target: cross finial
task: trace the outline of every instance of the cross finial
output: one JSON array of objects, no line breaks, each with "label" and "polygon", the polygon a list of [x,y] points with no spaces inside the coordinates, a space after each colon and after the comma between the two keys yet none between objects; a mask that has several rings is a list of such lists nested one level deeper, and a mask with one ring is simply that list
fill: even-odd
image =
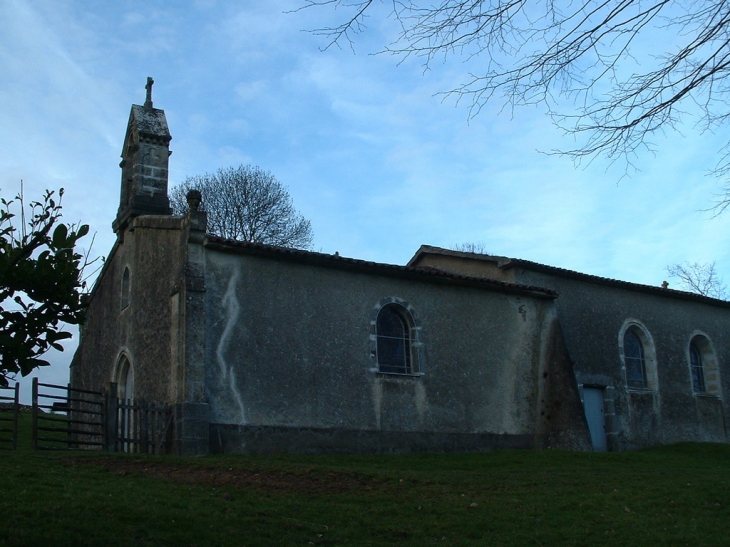
[{"label": "cross finial", "polygon": [[144,107],[149,109],[153,108],[152,97],[152,88],[154,81],[152,77],[147,77],[147,83],[145,87],[146,89],[146,98],[145,102]]}]

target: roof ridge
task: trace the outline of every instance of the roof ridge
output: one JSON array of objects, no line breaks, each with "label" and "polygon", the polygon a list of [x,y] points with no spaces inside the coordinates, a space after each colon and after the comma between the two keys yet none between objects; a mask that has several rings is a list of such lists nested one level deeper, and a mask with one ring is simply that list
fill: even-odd
[{"label": "roof ridge", "polygon": [[528,293],[541,298],[557,298],[557,292],[548,288],[508,282],[482,277],[467,276],[432,268],[397,265],[346,257],[336,254],[330,254],[258,243],[241,241],[208,234],[205,239],[204,246],[219,250],[246,250],[284,258],[313,259],[321,264],[349,268],[356,268],[374,270],[384,273],[413,276],[428,280],[439,281],[449,281],[510,292]]},{"label": "roof ridge", "polygon": [[639,283],[585,273],[565,268],[545,264],[524,259],[495,255],[490,255],[453,250],[427,245],[422,245],[408,264],[415,261],[420,254],[425,252],[450,256],[457,256],[477,260],[490,260],[498,263],[499,269],[507,269],[522,266],[551,273],[595,283],[615,286],[628,289],[640,290],[648,293],[666,296],[730,307],[729,301],[719,299],[690,292]]}]

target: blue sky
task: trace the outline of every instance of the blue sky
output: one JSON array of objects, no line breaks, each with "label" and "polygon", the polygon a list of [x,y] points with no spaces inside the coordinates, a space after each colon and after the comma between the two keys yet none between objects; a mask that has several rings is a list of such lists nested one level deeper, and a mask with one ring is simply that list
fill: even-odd
[{"label": "blue sky", "polygon": [[[658,152],[637,156],[632,176],[623,179],[624,167],[599,159],[578,168],[567,158],[541,153],[573,146],[572,138],[554,127],[541,106],[505,111],[499,102],[490,105],[470,121],[467,107],[436,94],[456,87],[464,78],[465,64],[456,56],[425,71],[416,58],[400,63],[390,55],[370,55],[395,38],[394,22],[372,20],[352,51],[348,48],[319,51],[327,42],[304,30],[323,26],[343,16],[332,9],[286,13],[301,5],[301,0],[116,1],[4,0],[0,5],[0,186],[3,198],[16,194],[23,179],[27,198],[39,197],[45,188],[65,188],[64,218],[89,224],[96,234],[95,253],[106,254],[115,240],[110,226],[119,203],[120,155],[130,105],[144,103],[146,76],[154,77],[154,105],[165,110],[172,135],[171,186],[190,176],[248,162],[270,171],[287,186],[299,211],[313,223],[315,250],[387,263],[405,264],[421,244],[449,247],[462,242],[482,242],[488,251],[603,276],[659,286],[666,277],[665,265],[686,261],[715,261],[722,276],[730,280],[730,213],[712,220],[705,212],[723,182],[706,175],[717,159],[723,135],[701,134],[691,125],[653,137]],[[41,376],[49,381],[65,383],[74,343]]]}]

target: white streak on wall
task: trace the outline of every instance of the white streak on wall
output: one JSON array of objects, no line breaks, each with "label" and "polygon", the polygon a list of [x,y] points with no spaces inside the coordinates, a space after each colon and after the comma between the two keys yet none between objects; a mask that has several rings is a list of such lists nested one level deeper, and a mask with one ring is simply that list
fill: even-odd
[{"label": "white streak on wall", "polygon": [[246,423],[244,403],[241,395],[237,387],[235,371],[232,367],[230,373],[230,387],[234,397],[240,409],[241,413],[240,417],[241,423]]},{"label": "white streak on wall", "polygon": [[415,385],[415,392],[414,396],[416,408],[417,413],[419,421],[419,426],[423,427],[425,416],[429,409],[429,404],[425,388],[421,382],[417,382]]},{"label": "white streak on wall", "polygon": [[224,351],[233,332],[240,310],[240,305],[236,296],[236,286],[240,271],[236,268],[230,278],[226,292],[223,296],[221,304],[226,316],[226,324],[218,344],[216,351],[216,355],[220,370],[221,378],[225,380],[227,373],[228,366],[225,360]]},{"label": "white streak on wall", "polygon": [[372,399],[374,410],[376,422],[376,428],[380,430],[381,424],[382,400],[383,396],[381,378],[373,378],[373,384]]},{"label": "white streak on wall", "polygon": [[238,389],[233,365],[229,365],[226,361],[225,356],[225,351],[233,334],[240,312],[241,307],[236,294],[236,288],[240,273],[239,268],[234,268],[233,272],[224,295],[221,302],[226,322],[216,350],[216,357],[219,367],[220,377],[221,383],[225,383],[226,377],[229,380],[228,385],[233,396],[240,409],[241,413],[240,419],[241,423],[245,423],[245,413],[243,399]]}]

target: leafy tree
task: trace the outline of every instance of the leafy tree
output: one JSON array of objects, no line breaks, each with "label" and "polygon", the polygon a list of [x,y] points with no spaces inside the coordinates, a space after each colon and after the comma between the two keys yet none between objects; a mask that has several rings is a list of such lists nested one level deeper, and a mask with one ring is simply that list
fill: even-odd
[{"label": "leafy tree", "polygon": [[[72,337],[71,333],[63,330],[65,324],[78,324],[82,322],[85,305],[82,295],[85,283],[82,277],[87,258],[75,250],[78,241],[88,233],[88,225],[77,226],[60,223],[63,192],[61,188],[56,202],[53,191],[46,191],[41,202],[31,202],[27,215],[22,193],[10,201],[0,197],[0,385],[7,385],[9,379],[19,373],[25,377],[36,367],[50,365],[40,357],[52,348],[63,352],[60,341]],[[17,205],[20,209],[20,220],[13,211]]]},{"label": "leafy tree", "polygon": [[295,209],[287,189],[270,173],[251,165],[219,169],[216,173],[190,177],[170,191],[170,201],[174,214],[184,215],[188,208],[186,197],[189,190],[194,189],[201,192],[203,200],[200,209],[206,211],[208,216],[208,230],[215,235],[231,239],[287,247],[307,249],[311,248],[313,235],[310,221],[301,216]]},{"label": "leafy tree", "polygon": [[[388,17],[396,20],[400,31],[395,41],[381,50],[402,57],[421,57],[426,68],[455,54],[462,56],[471,71],[457,88],[445,92],[469,103],[471,115],[475,115],[493,98],[512,106],[545,103],[558,126],[580,137],[578,148],[562,151],[577,159],[602,153],[611,159],[624,158],[629,165],[638,149],[653,147],[649,139],[658,132],[675,127],[687,118],[693,118],[701,130],[713,129],[727,122],[730,93],[730,5],[726,0],[686,1],[650,0],[441,0],[434,2],[419,0],[376,2],[372,0],[303,0],[300,9],[325,6],[336,8],[343,14],[338,25],[313,29],[314,33],[326,37],[329,46],[349,42],[351,47],[356,34],[364,31],[369,20]],[[723,149],[714,170],[717,175],[730,174],[730,142]],[[724,209],[730,202],[730,185],[717,206]]]},{"label": "leafy tree", "polygon": [[727,288],[723,281],[718,275],[715,269],[715,262],[709,263],[687,263],[667,266],[666,270],[670,276],[679,279],[681,288],[689,292],[693,292],[702,295],[725,300],[727,297]]}]

